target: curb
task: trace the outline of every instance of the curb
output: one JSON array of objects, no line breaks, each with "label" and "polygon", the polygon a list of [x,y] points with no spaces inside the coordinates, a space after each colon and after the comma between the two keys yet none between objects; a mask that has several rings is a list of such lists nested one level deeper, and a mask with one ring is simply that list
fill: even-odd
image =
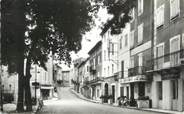
[{"label": "curb", "polygon": [[122,107],[109,104],[99,103],[101,102],[96,102],[92,100],[90,100],[86,98],[84,98],[79,95],[81,93],[76,93],[75,90],[71,89],[70,90],[71,92],[79,98],[83,100],[98,104],[106,105],[109,106],[121,108],[125,108],[129,109],[142,111],[147,112],[153,112],[157,113],[170,114],[183,114],[183,112],[176,112],[178,113],[170,112],[158,111],[154,110],[150,110],[139,108],[126,107]]},{"label": "curb", "polygon": [[76,96],[78,97],[76,98],[79,98],[83,100],[88,101],[94,103],[101,104],[101,103],[87,99],[87,98],[82,97],[72,89],[69,90]]}]

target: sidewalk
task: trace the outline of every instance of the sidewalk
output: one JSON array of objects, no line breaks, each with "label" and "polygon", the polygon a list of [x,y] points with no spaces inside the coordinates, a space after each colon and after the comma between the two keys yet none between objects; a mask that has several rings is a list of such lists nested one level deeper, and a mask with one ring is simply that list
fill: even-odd
[{"label": "sidewalk", "polygon": [[[148,108],[143,108],[129,107],[121,107],[123,108],[127,108],[135,110],[139,110],[153,112],[163,113],[170,114],[184,114],[184,112],[173,111],[167,110],[158,109]],[[78,93],[72,89],[71,88],[71,92],[75,94],[78,98],[91,102],[96,103],[100,103],[103,104],[99,101],[97,101],[95,100],[89,99],[83,96],[82,94]],[[120,107],[116,105],[104,104],[105,105],[113,106],[116,107]]]},{"label": "sidewalk", "polygon": [[20,113],[16,112],[16,104],[11,103],[13,104],[10,103],[8,104],[4,104],[3,107],[3,112],[0,111],[0,114],[35,114],[37,109],[37,104],[36,106],[32,106],[33,110],[32,112],[22,112]]}]

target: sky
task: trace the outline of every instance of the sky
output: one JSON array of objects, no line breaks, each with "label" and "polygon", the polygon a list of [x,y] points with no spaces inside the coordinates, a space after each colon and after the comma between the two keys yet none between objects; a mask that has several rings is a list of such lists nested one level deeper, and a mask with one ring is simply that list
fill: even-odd
[{"label": "sky", "polygon": [[108,18],[111,18],[111,16],[107,14],[107,10],[102,8],[100,8],[98,13],[98,17],[99,18],[95,19],[96,26],[95,27],[91,29],[92,30],[88,32],[83,36],[82,43],[82,48],[77,54],[73,53],[71,55],[72,59],[74,60],[81,57],[86,58],[88,57],[88,51],[89,53],[90,49],[94,48],[92,47],[95,46],[96,43],[101,40],[100,33],[101,31],[100,26],[101,24],[106,22]]}]

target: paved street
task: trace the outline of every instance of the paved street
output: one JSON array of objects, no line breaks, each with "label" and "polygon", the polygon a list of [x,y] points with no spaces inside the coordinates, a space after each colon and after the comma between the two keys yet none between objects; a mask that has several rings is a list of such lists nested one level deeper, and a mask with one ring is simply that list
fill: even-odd
[{"label": "paved street", "polygon": [[43,111],[37,112],[40,114],[157,114],[159,113],[147,112],[141,111],[129,109],[124,108],[114,107],[106,105],[99,104],[93,103],[86,101],[80,99],[75,96],[69,89],[70,88],[58,88],[58,99],[54,99],[49,101],[45,101],[45,105],[42,110]]}]

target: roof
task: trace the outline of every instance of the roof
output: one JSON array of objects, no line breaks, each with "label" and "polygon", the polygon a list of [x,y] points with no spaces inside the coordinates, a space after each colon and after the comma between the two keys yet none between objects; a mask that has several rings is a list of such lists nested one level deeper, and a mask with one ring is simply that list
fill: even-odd
[{"label": "roof", "polygon": [[78,67],[79,68],[86,63],[89,59],[89,56],[88,58],[80,63]]},{"label": "roof", "polygon": [[102,44],[102,41],[100,41],[87,53],[90,55],[96,51]]}]

